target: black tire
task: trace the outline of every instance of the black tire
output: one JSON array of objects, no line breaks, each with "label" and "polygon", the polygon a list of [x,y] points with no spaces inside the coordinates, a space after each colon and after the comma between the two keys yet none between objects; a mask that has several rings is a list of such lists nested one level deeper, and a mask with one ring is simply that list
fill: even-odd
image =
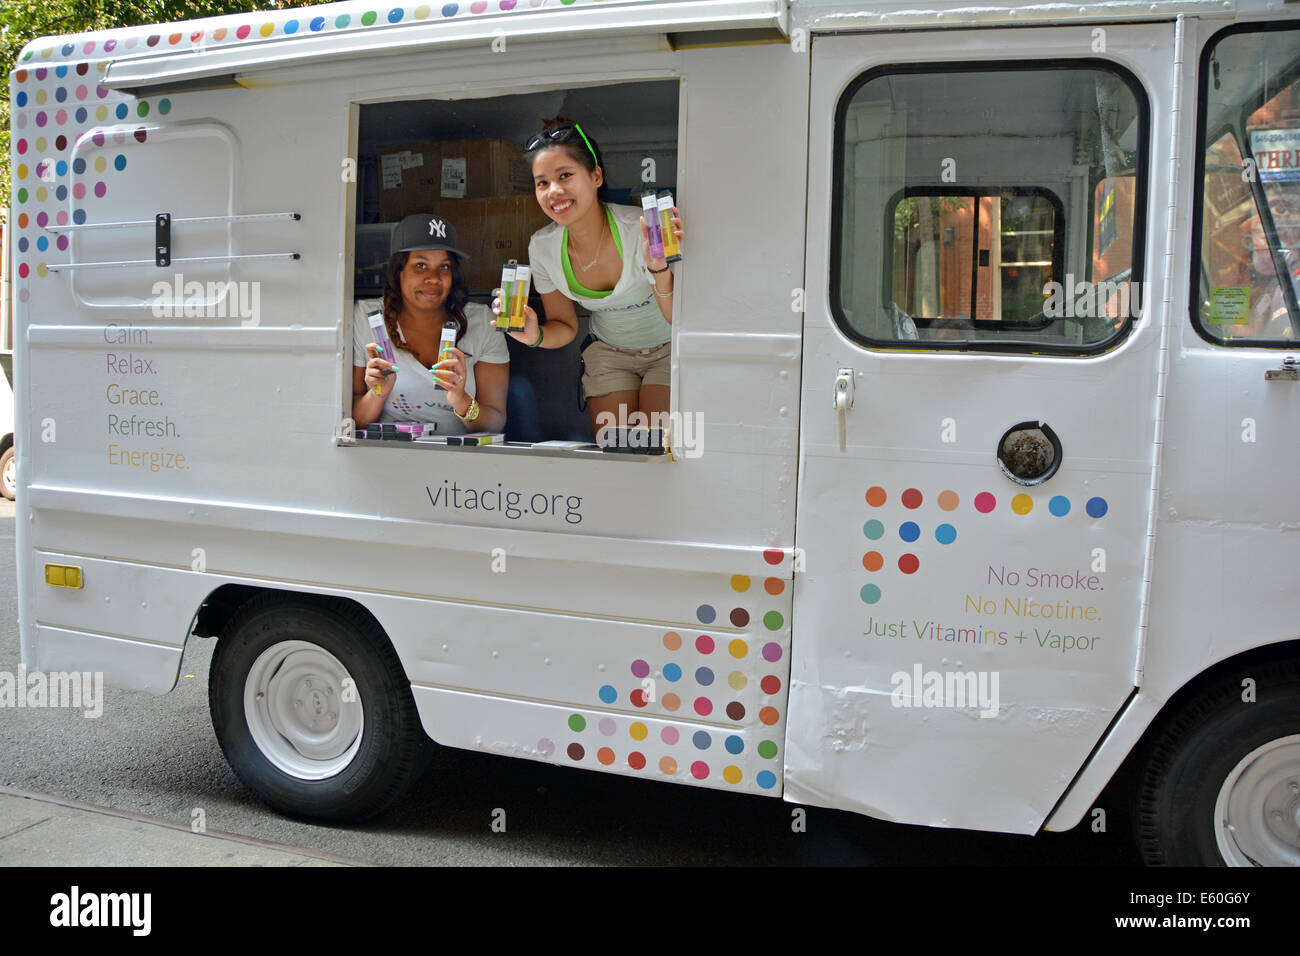
[{"label": "black tire", "polygon": [[[209,701],[213,727],[224,754],[239,779],[270,807],[292,816],[333,822],[358,821],[377,815],[395,802],[425,767],[433,745],[421,727],[410,685],[390,641],[370,616],[353,605],[301,596],[286,598],[268,595],[252,600],[235,613],[216,645],[210,669]],[[303,714],[302,698],[307,697],[307,719],[319,719],[349,746],[326,761],[300,751],[290,737],[311,732],[304,723],[286,724]],[[324,651],[333,656],[355,684],[355,695],[324,669],[312,670]],[[254,723],[264,743],[259,743],[250,725],[245,688],[255,664],[263,694],[251,693]],[[282,719],[274,726],[287,728],[288,734],[274,732],[273,721],[262,711],[278,700]],[[304,771],[284,764],[296,761],[308,766]],[[275,665],[278,656],[297,653]],[[359,716],[359,729],[349,722]],[[330,684],[344,688],[342,696]]]},{"label": "black tire", "polygon": [[[1300,734],[1300,662],[1284,661],[1243,667],[1240,674],[1219,683],[1182,705],[1146,748],[1133,790],[1133,819],[1139,846],[1148,865],[1197,866],[1247,865],[1255,858],[1243,853],[1226,858],[1218,843],[1220,826],[1215,807],[1226,781],[1246,756],[1267,744]],[[1300,742],[1292,741],[1284,751],[1288,761],[1283,777],[1260,791],[1281,795],[1300,782]],[[1239,820],[1243,834],[1252,829],[1277,836],[1280,828],[1295,828],[1285,815],[1260,812]],[[1255,680],[1255,702],[1243,702],[1243,678]],[[1259,845],[1257,836],[1244,835],[1238,846]],[[1291,805],[1290,820],[1294,822],[1295,806]]]},{"label": "black tire", "polygon": [[[0,455],[0,476],[5,476],[7,472],[16,467],[15,458],[15,449],[12,445]],[[16,500],[16,472],[10,480],[0,480],[0,495],[9,500]]]}]

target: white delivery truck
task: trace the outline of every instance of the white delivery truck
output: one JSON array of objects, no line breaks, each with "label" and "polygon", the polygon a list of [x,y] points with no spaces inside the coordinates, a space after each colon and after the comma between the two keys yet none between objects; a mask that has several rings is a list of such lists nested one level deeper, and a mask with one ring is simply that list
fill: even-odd
[{"label": "white delivery truck", "polygon": [[[240,779],[277,809],[324,819],[355,819],[390,805],[436,743],[580,768],[861,812],[884,820],[1025,834],[1074,827],[1123,765],[1131,771],[1138,839],[1151,862],[1295,865],[1300,859],[1300,526],[1297,522],[1300,181],[1300,18],[1278,2],[933,5],[855,0],[519,0],[380,6],[351,2],[33,41],[12,73],[21,642],[27,668],[97,670],[115,684],[161,694],[174,687],[187,641],[216,638],[209,696],[216,735]],[[576,351],[512,349],[509,445],[480,447],[358,437],[351,420],[353,313],[404,211],[436,211],[471,236],[471,291],[481,302],[537,226],[537,200],[506,171],[545,116],[577,119],[603,147],[607,182],[631,206],[646,188],[672,188],[686,225],[672,321],[671,455],[623,454],[543,442],[574,438]]]}]

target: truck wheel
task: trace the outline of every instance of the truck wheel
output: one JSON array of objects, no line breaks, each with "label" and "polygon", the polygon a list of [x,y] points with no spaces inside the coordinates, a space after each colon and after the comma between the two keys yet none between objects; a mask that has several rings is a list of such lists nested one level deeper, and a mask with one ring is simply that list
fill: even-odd
[{"label": "truck wheel", "polygon": [[421,727],[409,683],[392,646],[376,623],[360,610],[303,599],[288,601],[269,596],[252,601],[235,614],[216,646],[210,670],[209,699],[213,727],[226,758],[241,781],[272,808],[291,815],[331,821],[356,821],[378,814],[398,799],[427,763],[431,743]]},{"label": "truck wheel", "polygon": [[17,485],[15,447],[11,446],[0,455],[0,493],[5,498],[12,501],[16,499],[16,489]]},{"label": "truck wheel", "polygon": [[1244,702],[1242,685],[1225,682],[1184,705],[1152,746],[1135,791],[1134,819],[1139,843],[1148,865],[1252,866],[1300,866],[1300,664],[1289,662],[1260,665],[1245,672],[1255,679],[1255,702]]}]

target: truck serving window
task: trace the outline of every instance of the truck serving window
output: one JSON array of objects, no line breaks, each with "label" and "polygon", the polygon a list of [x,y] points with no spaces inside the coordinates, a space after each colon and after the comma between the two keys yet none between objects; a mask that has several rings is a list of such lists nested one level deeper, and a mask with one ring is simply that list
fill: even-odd
[{"label": "truck serving window", "polygon": [[837,109],[831,299],[839,328],[859,343],[875,347],[990,349],[1090,353],[1107,348],[1124,335],[1143,307],[1141,250],[1145,209],[1147,103],[1134,78],[1116,66],[1091,60],[1056,67],[989,69],[985,66],[889,67],[864,73],[842,96]]},{"label": "truck serving window", "polygon": [[[455,230],[458,247],[469,256],[458,263],[471,309],[484,315],[509,263],[528,265],[530,238],[553,223],[538,201],[532,171],[524,162],[524,147],[546,117],[581,123],[600,151],[605,183],[598,199],[624,214],[640,207],[644,193],[677,196],[680,83],[663,79],[477,97],[408,99],[357,104],[358,173],[354,193],[355,232],[352,294],[345,306],[345,420],[351,410],[353,363],[368,334],[353,335],[360,314],[381,309],[393,237],[404,217],[425,212],[441,217]],[[504,428],[496,435],[515,447],[562,457],[601,457],[581,382],[585,343],[591,331],[590,314],[574,302],[579,333],[562,348],[530,349],[502,332],[493,331],[495,353],[508,354],[509,372]],[[426,447],[436,447],[440,436],[426,422],[450,417],[426,412],[434,396],[408,397],[398,375],[384,413],[366,434],[399,439],[418,422]],[[628,426],[645,432],[610,454],[648,448],[647,455],[659,455],[672,418],[666,410],[651,417],[632,407],[625,419]],[[546,311],[533,277],[529,304],[541,318]]]},{"label": "truck serving window", "polygon": [[1278,25],[1226,29],[1208,44],[1201,58],[1200,81],[1198,179],[1200,195],[1193,248],[1199,250],[1200,264],[1193,268],[1192,321],[1202,336],[1219,345],[1294,348],[1300,333],[1297,293],[1300,289],[1300,29]]}]

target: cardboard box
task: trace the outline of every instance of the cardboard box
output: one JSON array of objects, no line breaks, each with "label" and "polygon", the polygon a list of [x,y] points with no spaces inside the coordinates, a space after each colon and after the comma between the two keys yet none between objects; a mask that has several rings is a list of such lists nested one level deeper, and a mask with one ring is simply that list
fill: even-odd
[{"label": "cardboard box", "polygon": [[381,219],[393,223],[407,215],[430,211],[449,200],[462,200],[514,195],[533,195],[531,174],[523,161],[523,149],[518,145],[498,140],[425,141],[379,149],[379,202]]},{"label": "cardboard box", "polygon": [[532,195],[444,201],[435,211],[449,220],[456,229],[461,248],[472,258],[463,264],[471,293],[486,293],[499,286],[502,266],[511,258],[527,263],[528,243],[533,233],[552,222]]}]

